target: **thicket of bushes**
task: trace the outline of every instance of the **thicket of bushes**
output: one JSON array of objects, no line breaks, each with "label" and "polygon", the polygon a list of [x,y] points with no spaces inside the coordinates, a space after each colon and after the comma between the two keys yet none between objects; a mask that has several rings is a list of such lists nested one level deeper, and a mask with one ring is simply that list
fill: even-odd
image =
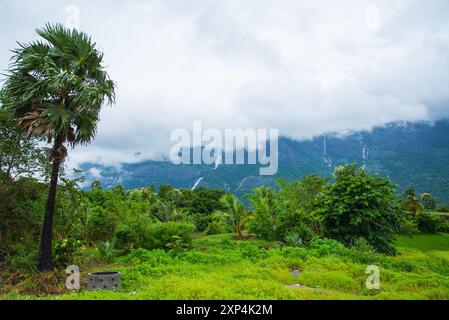
[{"label": "thicket of bushes", "polygon": [[[156,249],[154,248],[173,249],[190,248],[194,231],[204,231],[215,219],[212,213],[217,209],[222,209],[221,199],[224,192],[216,190],[199,190],[195,191],[177,190],[167,186],[162,186],[157,194],[153,188],[128,191],[119,186],[111,190],[105,190],[96,182],[92,191],[81,191],[77,186],[78,180],[64,180],[58,192],[54,229],[54,258],[56,266],[63,267],[73,263],[79,253],[85,247],[96,246],[100,249],[107,243],[108,251],[127,252],[134,248]],[[38,252],[38,240],[40,236],[42,217],[45,205],[47,186],[32,179],[20,179],[0,191],[0,197],[9,201],[3,201],[0,210],[0,263],[16,270],[21,269],[33,270]]]},{"label": "thicket of bushes", "polygon": [[[81,191],[77,186],[81,180],[63,180],[58,192],[54,229],[54,259],[57,266],[63,268],[75,262],[89,247],[96,246],[101,257],[109,261],[113,256],[139,248],[148,249],[162,249],[180,253],[191,247],[193,234],[200,231],[209,234],[227,233],[244,229],[261,239],[289,247],[307,246],[311,248],[323,238],[333,238],[332,248],[342,249],[337,243],[350,247],[363,248],[368,254],[375,251],[394,255],[394,235],[398,233],[410,233],[419,232],[432,233],[449,231],[449,222],[425,211],[419,199],[409,191],[402,197],[396,195],[394,186],[390,181],[368,173],[354,164],[338,169],[335,174],[335,181],[331,183],[315,174],[292,182],[280,180],[278,188],[261,187],[246,196],[249,204],[247,208],[243,207],[239,200],[219,190],[178,190],[168,186],[160,186],[157,193],[154,188],[127,191],[121,185],[109,190],[102,189],[100,183],[94,183],[91,191]],[[0,192],[1,201],[0,210],[0,256],[2,265],[12,270],[34,270],[46,197],[47,186],[32,179],[24,178],[4,185]],[[427,205],[434,203],[426,196]]]},{"label": "thicket of bushes", "polygon": [[429,211],[437,209],[437,201],[428,192],[418,197],[413,189],[407,190],[404,195],[398,196],[394,185],[387,179],[372,174],[353,164],[338,168],[334,175],[334,184],[316,175],[307,176],[291,183],[280,180],[278,189],[264,187],[256,189],[249,197],[254,214],[248,228],[260,238],[271,241],[278,241],[284,245],[295,246],[304,245],[317,237],[325,237],[335,239],[348,246],[357,246],[361,240],[378,252],[388,254],[395,254],[394,238],[396,234],[449,232],[449,221]]}]

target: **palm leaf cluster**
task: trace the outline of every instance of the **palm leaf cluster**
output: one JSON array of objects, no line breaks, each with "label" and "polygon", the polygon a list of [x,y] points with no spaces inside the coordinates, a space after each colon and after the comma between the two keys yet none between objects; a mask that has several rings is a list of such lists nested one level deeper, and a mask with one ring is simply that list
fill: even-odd
[{"label": "palm leaf cluster", "polygon": [[60,25],[47,25],[42,29],[35,30],[42,40],[24,44],[19,43],[19,48],[13,51],[13,55],[8,73],[8,78],[2,90],[1,98],[3,106],[9,109],[27,137],[34,136],[47,139],[49,143],[56,138],[60,140],[59,147],[53,151],[52,157],[65,158],[67,151],[63,144],[67,141],[72,147],[76,144],[89,144],[96,134],[100,110],[105,103],[112,104],[115,98],[114,89],[114,83],[105,71],[103,65],[103,54],[96,49],[96,45],[86,33],[67,29]]},{"label": "palm leaf cluster", "polygon": [[221,200],[223,204],[226,209],[226,217],[229,223],[233,228],[236,233],[241,236],[244,228],[250,217],[250,213],[245,207],[242,203],[240,203],[237,197],[231,194],[226,194]]}]

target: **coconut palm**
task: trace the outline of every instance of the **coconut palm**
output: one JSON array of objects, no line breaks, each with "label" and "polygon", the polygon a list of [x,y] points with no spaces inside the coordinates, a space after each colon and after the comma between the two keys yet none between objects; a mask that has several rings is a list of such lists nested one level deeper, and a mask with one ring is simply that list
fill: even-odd
[{"label": "coconut palm", "polygon": [[242,203],[240,203],[237,197],[231,194],[226,194],[221,200],[225,208],[228,222],[229,224],[239,236],[242,236],[242,232],[244,228],[250,217],[250,213],[245,207]]},{"label": "coconut palm", "polygon": [[43,39],[25,44],[19,44],[19,48],[14,50],[7,79],[2,90],[2,103],[5,108],[9,109],[26,137],[35,136],[46,140],[53,145],[49,155],[53,163],[47,203],[42,232],[38,267],[40,271],[53,269],[52,256],[52,229],[58,179],[60,168],[67,156],[67,146],[73,147],[78,144],[88,144],[95,138],[101,107],[105,104],[113,104],[115,98],[113,82],[105,71],[102,63],[103,56],[89,36],[82,32],[67,29],[60,25],[48,25],[35,31]]}]

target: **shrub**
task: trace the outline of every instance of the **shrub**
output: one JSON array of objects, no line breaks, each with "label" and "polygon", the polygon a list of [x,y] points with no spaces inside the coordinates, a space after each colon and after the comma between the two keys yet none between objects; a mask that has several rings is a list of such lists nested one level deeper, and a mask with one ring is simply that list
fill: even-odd
[{"label": "shrub", "polygon": [[443,219],[442,218],[440,222],[439,222],[437,230],[438,232],[449,233],[449,221]]},{"label": "shrub", "polygon": [[347,249],[346,248],[342,243],[332,239],[322,238],[313,238],[309,244],[309,250],[315,255],[319,256],[323,256],[331,254],[340,254]]},{"label": "shrub", "polygon": [[151,224],[149,230],[148,241],[149,248],[168,248],[175,240],[179,246],[181,244],[190,247],[192,243],[192,236],[195,230],[195,226],[189,223],[179,222],[169,222],[165,223],[159,223]]},{"label": "shrub", "polygon": [[115,240],[111,241],[100,242],[97,246],[97,248],[99,252],[102,259],[103,259],[107,262],[111,262],[113,259],[114,254]]},{"label": "shrub", "polygon": [[350,248],[346,247],[341,243],[337,241],[332,239],[320,238],[315,238],[310,242],[309,247],[309,252],[313,255],[319,257],[323,257],[329,255],[335,255],[356,263],[369,264],[376,263],[380,263],[384,256],[376,252],[372,245],[370,245],[366,239],[360,238],[353,242]]},{"label": "shrub", "polygon": [[24,244],[19,243],[10,247],[10,255],[6,256],[6,264],[13,270],[18,271],[32,272],[36,270],[36,264],[38,253],[38,247],[30,247]]},{"label": "shrub", "polygon": [[75,260],[79,252],[84,246],[83,241],[70,238],[66,238],[68,239],[64,239],[56,241],[54,245],[54,262],[55,266],[65,268],[70,265],[76,264]]},{"label": "shrub", "polygon": [[415,220],[404,219],[404,220],[401,225],[401,227],[399,233],[405,235],[410,235],[418,233],[419,231],[417,224]]},{"label": "shrub", "polygon": [[215,235],[219,234],[228,233],[230,232],[230,229],[226,223],[222,221],[216,220],[214,221],[212,221],[208,226],[205,231],[207,235]]},{"label": "shrub", "polygon": [[449,213],[449,206],[447,205],[439,205],[435,210],[439,212],[445,213]]},{"label": "shrub", "polygon": [[304,241],[300,233],[291,232],[285,236],[283,241],[280,241],[281,246],[296,247],[302,247],[304,243]]},{"label": "shrub", "polygon": [[256,261],[261,259],[265,259],[268,255],[269,254],[267,250],[262,249],[255,245],[249,244],[247,244],[240,247],[240,253],[242,257],[242,258],[251,260],[252,261]]},{"label": "shrub", "polygon": [[192,242],[192,236],[195,230],[195,228],[193,224],[182,222],[158,222],[154,223],[142,221],[142,224],[121,225],[116,233],[117,247],[123,249],[141,248],[148,249],[164,248],[165,249],[177,246],[190,247]]},{"label": "shrub", "polygon": [[439,224],[437,218],[426,212],[420,212],[422,213],[418,213],[416,217],[416,221],[418,228],[420,232],[433,234],[437,232],[438,230],[438,226]]},{"label": "shrub", "polygon": [[136,216],[122,224],[119,225],[115,234],[116,241],[116,245],[118,249],[123,249],[130,250],[136,248],[147,248],[148,237],[151,220],[142,216]]}]

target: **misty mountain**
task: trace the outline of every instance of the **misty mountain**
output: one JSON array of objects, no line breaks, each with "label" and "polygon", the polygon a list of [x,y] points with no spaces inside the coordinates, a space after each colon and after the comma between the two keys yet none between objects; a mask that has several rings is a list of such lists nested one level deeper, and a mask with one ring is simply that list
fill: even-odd
[{"label": "misty mountain", "polygon": [[81,166],[87,181],[100,180],[104,188],[111,188],[118,183],[129,189],[147,187],[153,185],[168,184],[180,188],[216,188],[228,190],[238,195],[242,195],[261,185],[275,185],[278,178],[296,179],[308,174],[316,173],[324,177],[331,177],[335,167],[354,162],[364,166],[371,172],[390,177],[393,182],[399,185],[398,191],[402,192],[409,187],[413,187],[419,192],[430,192],[442,202],[449,203],[449,120],[441,120],[434,124],[422,123],[394,123],[369,131],[357,132],[341,137],[331,134],[304,141],[297,141],[284,137],[279,139],[279,170],[275,176],[259,176],[259,165],[186,165],[176,166],[167,161],[148,161],[132,164],[123,163],[120,167],[99,165],[94,163],[86,163]]}]

